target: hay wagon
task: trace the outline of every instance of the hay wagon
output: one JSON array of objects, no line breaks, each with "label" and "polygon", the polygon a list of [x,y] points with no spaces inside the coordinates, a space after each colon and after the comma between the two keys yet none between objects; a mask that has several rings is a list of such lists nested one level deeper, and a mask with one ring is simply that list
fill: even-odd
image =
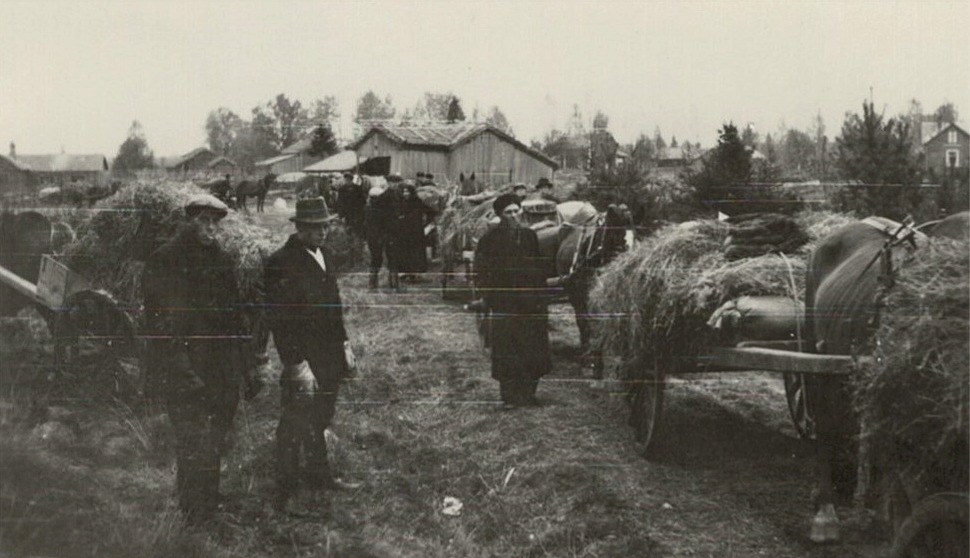
[{"label": "hay wagon", "polygon": [[135,339],[133,319],[117,302],[111,294],[95,288],[82,276],[73,271],[53,254],[57,247],[74,241],[73,230],[68,238],[57,238],[57,224],[38,212],[26,212],[9,216],[3,235],[5,257],[0,266],[0,284],[3,288],[3,315],[14,315],[23,307],[34,306],[47,324],[54,343],[53,357],[55,366],[63,371],[82,363],[104,364],[109,360],[116,363],[133,352]]},{"label": "hay wagon", "polygon": [[[804,380],[810,376],[833,380],[857,373],[876,364],[875,356],[847,354],[818,354],[806,352],[803,340],[774,340],[745,341],[723,346],[708,346],[695,356],[683,358],[671,365],[656,361],[637,383],[630,401],[632,408],[638,445],[642,453],[649,454],[657,433],[663,409],[667,373],[686,374],[731,372],[756,370],[783,374],[788,406],[795,428],[802,437],[814,438],[813,405]],[[893,472],[887,497],[889,518],[894,532],[892,556],[900,558],[910,556],[967,556],[970,552],[967,538],[970,510],[970,495],[963,489],[952,491],[941,490],[931,483],[925,483],[920,474],[900,469]],[[888,240],[880,256],[883,277],[893,277],[893,271],[890,254],[891,244]],[[816,540],[831,540],[825,534]]]}]

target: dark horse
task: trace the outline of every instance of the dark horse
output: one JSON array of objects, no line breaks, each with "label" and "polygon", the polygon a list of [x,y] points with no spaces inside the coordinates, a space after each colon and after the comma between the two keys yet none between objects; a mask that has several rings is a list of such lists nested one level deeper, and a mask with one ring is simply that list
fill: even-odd
[{"label": "dark horse", "polygon": [[256,209],[257,213],[262,213],[264,210],[264,202],[269,190],[275,182],[276,175],[271,172],[258,181],[250,180],[241,181],[235,188],[235,195],[237,203],[237,208],[241,208],[244,212],[248,212],[247,201],[247,197],[255,197],[257,202]]},{"label": "dark horse", "polygon": [[[625,204],[617,205],[611,204],[606,211],[579,225],[564,223],[559,233],[560,240],[556,256],[556,270],[569,301],[573,307],[581,341],[581,353],[588,354],[590,350],[591,327],[595,318],[589,314],[588,299],[597,271],[610,262],[620,254],[631,247],[633,238],[632,214]],[[593,358],[594,369],[601,370],[599,355],[587,355]]]},{"label": "dark horse", "polygon": [[[840,355],[862,355],[870,352],[882,297],[891,286],[894,266],[903,264],[907,253],[926,240],[926,236],[910,228],[882,218],[871,218],[845,226],[825,237],[811,255],[807,269],[805,315],[807,352]],[[808,375],[805,380],[806,393],[810,394],[816,419],[817,449],[817,514],[813,522],[812,539],[818,542],[838,539],[838,521],[834,506],[837,496],[852,497],[856,479],[855,458],[858,420],[853,414],[846,378]],[[927,230],[930,235],[966,238],[967,214],[957,214]]]}]

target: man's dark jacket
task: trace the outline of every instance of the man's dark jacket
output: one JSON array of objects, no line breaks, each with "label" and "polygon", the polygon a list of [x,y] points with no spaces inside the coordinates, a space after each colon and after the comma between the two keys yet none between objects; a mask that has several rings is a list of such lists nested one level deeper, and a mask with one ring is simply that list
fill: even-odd
[{"label": "man's dark jacket", "polygon": [[[295,234],[287,240],[283,247],[271,255],[264,264],[265,276],[267,312],[274,339],[281,361],[286,365],[298,364],[306,360],[315,368],[314,364],[344,359],[343,344],[347,339],[343,321],[343,314],[336,273],[330,254],[325,248],[321,248],[327,272],[322,269]],[[333,367],[326,368],[346,373],[345,366]]]},{"label": "man's dark jacket", "polygon": [[251,335],[235,274],[235,263],[219,245],[202,245],[189,231],[182,231],[152,254],[147,261],[142,277],[142,290],[145,313],[143,332],[146,336],[149,385],[156,395],[175,399],[199,389],[209,403],[233,405],[238,401],[240,380],[255,369],[252,351]]}]

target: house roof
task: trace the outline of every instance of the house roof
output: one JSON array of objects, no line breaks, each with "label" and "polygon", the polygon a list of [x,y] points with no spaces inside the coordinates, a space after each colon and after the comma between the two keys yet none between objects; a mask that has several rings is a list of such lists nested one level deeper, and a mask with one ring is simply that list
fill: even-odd
[{"label": "house roof", "polygon": [[214,159],[208,163],[208,167],[212,168],[221,163],[227,163],[233,166],[237,166],[237,163],[227,157],[223,156],[219,156]]},{"label": "house roof", "polygon": [[104,155],[96,154],[87,154],[83,155],[67,154],[18,155],[10,159],[20,168],[37,172],[95,172],[108,170],[108,163]]},{"label": "house roof", "polygon": [[211,150],[205,147],[199,147],[165,164],[165,168],[174,168],[179,166],[202,154],[207,152],[211,154]]},{"label": "house roof", "polygon": [[482,123],[435,124],[429,125],[394,125],[383,123],[376,123],[359,138],[348,145],[349,149],[356,149],[374,134],[381,133],[393,141],[407,146],[450,151],[469,141],[482,133],[491,132],[529,154],[554,168],[558,168],[558,164],[546,155],[524,144],[508,134],[492,126]]},{"label": "house roof", "polygon": [[254,163],[254,166],[270,166],[277,163],[293,158],[297,156],[297,154],[285,154],[276,156],[263,160]]},{"label": "house roof", "polygon": [[950,130],[952,127],[966,136],[970,134],[954,123],[949,123],[942,127],[934,134],[930,138],[923,141],[924,145],[929,142],[934,140]]},{"label": "house roof", "polygon": [[297,141],[283,148],[281,152],[283,154],[300,154],[310,149],[312,145],[312,137],[308,137]]},{"label": "house roof", "polygon": [[6,160],[12,165],[17,168],[21,170],[31,170],[24,165],[20,163],[16,158],[7,156],[0,154],[0,159]]}]

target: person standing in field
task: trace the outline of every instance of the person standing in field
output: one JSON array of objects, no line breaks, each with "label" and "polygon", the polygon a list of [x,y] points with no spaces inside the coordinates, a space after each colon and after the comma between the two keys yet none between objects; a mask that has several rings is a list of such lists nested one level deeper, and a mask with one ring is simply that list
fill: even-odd
[{"label": "person standing in field", "polygon": [[388,272],[388,286],[397,291],[401,290],[399,271],[401,259],[398,229],[401,212],[401,194],[399,189],[402,180],[399,175],[391,174],[387,179],[386,186],[378,182],[368,191],[365,212],[366,233],[368,250],[370,257],[370,266],[369,287],[376,290],[379,285],[379,276],[382,266],[386,265]]},{"label": "person standing in field", "polygon": [[[271,255],[264,264],[267,313],[276,348],[283,367],[281,378],[281,414],[277,431],[276,472],[278,492],[274,503],[277,509],[284,510],[298,488],[301,478],[313,490],[344,490],[359,487],[335,478],[329,463],[325,432],[334,417],[340,382],[348,378],[354,357],[347,339],[336,272],[326,242],[332,217],[323,197],[296,201],[296,215],[289,220],[295,223],[296,233],[290,236],[284,246]],[[301,448],[306,466],[300,467]]]},{"label": "person standing in field", "polygon": [[228,211],[225,203],[210,195],[201,195],[191,199],[184,208],[185,219],[178,234],[149,257],[142,276],[142,292],[144,303],[147,346],[146,370],[150,384],[165,403],[176,438],[177,466],[176,489],[179,507],[189,524],[199,524],[210,520],[218,509],[221,460],[228,448],[228,438],[238,405],[240,386],[244,384],[247,399],[254,397],[260,388],[250,330],[234,273],[235,264],[218,242],[215,235]]},{"label": "person standing in field", "polygon": [[503,194],[493,201],[493,210],[500,219],[500,224],[490,229],[479,241],[474,260],[477,285],[483,290],[485,306],[490,313],[491,370],[493,378],[499,381],[501,399],[507,408],[538,405],[536,394],[539,379],[551,370],[549,347],[546,285],[536,232],[520,223],[522,209],[515,194]]},{"label": "person standing in field", "polygon": [[425,227],[434,222],[435,211],[429,207],[419,198],[416,186],[411,180],[406,180],[401,191],[401,199],[396,238],[397,245],[396,249],[400,262],[401,280],[406,282],[417,280],[415,274],[428,272],[427,250],[427,240],[425,234]]}]

